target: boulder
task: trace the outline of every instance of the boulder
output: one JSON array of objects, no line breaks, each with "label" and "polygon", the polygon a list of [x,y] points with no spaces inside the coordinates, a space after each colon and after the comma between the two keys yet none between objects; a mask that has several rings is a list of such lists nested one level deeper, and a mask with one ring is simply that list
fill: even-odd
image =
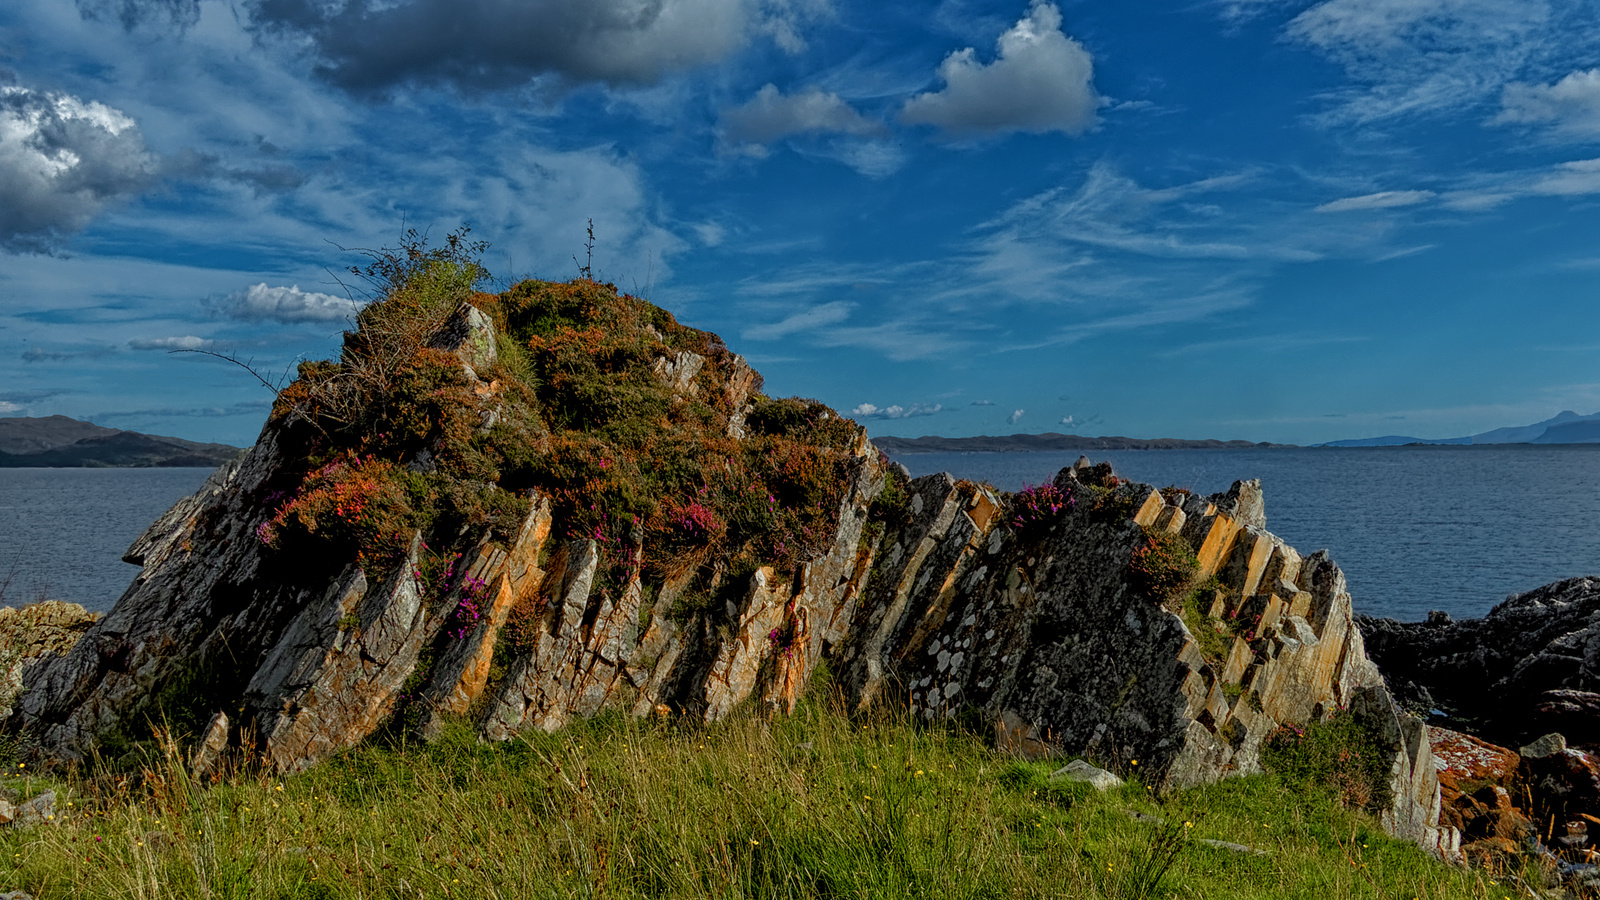
[{"label": "boulder", "polygon": [[1123,785],[1125,781],[1110,772],[1095,766],[1081,759],[1076,759],[1051,774],[1049,779],[1086,783],[1100,791],[1104,791]]}]

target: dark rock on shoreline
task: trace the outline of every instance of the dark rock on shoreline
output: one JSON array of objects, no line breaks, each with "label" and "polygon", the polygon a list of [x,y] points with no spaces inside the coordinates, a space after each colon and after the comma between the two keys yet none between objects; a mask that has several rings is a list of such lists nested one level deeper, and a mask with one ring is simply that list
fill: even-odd
[{"label": "dark rock on shoreline", "polygon": [[1600,707],[1600,613],[1600,577],[1570,578],[1509,598],[1480,619],[1454,621],[1438,615],[1425,622],[1405,623],[1385,618],[1357,617],[1370,656],[1378,665],[1395,696],[1407,707],[1424,714],[1437,709],[1435,719],[1502,745],[1516,746],[1550,731],[1564,731],[1577,745],[1600,746],[1600,720],[1593,715]]}]

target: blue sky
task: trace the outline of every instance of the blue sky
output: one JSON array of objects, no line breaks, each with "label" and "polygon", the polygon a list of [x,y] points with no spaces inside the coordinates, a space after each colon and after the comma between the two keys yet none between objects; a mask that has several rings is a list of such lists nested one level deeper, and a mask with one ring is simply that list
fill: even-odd
[{"label": "blue sky", "polygon": [[769,393],[817,397],[885,434],[1077,433],[1309,442],[1395,433],[1444,438],[1600,408],[1600,11],[1579,0],[1254,0],[867,3],[847,0],[11,0],[0,8],[0,415],[71,415],[114,427],[247,444],[261,427],[271,395],[241,370],[179,347],[231,353],[268,372],[334,354],[353,305],[333,274],[359,259],[339,248],[392,246],[406,226],[440,237],[463,222],[492,244],[485,261],[498,277],[572,278],[593,218],[595,274],[720,334],[765,374]]}]

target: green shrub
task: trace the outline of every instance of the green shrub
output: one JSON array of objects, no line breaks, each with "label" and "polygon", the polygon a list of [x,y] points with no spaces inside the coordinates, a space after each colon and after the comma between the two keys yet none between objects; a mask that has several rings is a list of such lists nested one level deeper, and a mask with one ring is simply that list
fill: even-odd
[{"label": "green shrub", "polygon": [[1174,610],[1181,609],[1183,601],[1188,597],[1199,573],[1198,559],[1187,541],[1179,535],[1146,528],[1144,544],[1134,552],[1129,564],[1129,577],[1132,587],[1158,604]]},{"label": "green shrub", "polygon": [[1376,737],[1349,713],[1342,711],[1326,720],[1303,726],[1285,725],[1270,733],[1261,745],[1261,759],[1265,767],[1301,789],[1326,791],[1347,807],[1376,810],[1386,807],[1390,800],[1389,778],[1392,758]]}]

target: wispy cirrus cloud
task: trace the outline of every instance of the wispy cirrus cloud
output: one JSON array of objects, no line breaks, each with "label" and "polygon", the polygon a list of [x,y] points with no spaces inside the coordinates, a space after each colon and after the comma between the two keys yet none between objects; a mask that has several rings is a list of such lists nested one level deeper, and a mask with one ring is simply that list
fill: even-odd
[{"label": "wispy cirrus cloud", "polygon": [[1437,195],[1432,191],[1424,190],[1397,190],[1386,191],[1334,200],[1315,207],[1315,211],[1327,213],[1393,208],[1416,205],[1432,199]]},{"label": "wispy cirrus cloud", "polygon": [[741,336],[747,340],[764,341],[776,340],[801,332],[810,332],[840,323],[848,319],[856,304],[844,301],[832,301],[798,311],[777,322],[749,327],[741,331]]},{"label": "wispy cirrus cloud", "polygon": [[1505,85],[1528,68],[1570,55],[1578,55],[1595,42],[1580,22],[1592,23],[1593,15],[1577,0],[1327,0],[1303,10],[1284,26],[1287,38],[1312,48],[1344,69],[1353,84],[1324,95],[1332,104],[1323,120],[1330,123],[1367,123],[1409,114],[1428,114],[1474,106],[1498,95]]}]

